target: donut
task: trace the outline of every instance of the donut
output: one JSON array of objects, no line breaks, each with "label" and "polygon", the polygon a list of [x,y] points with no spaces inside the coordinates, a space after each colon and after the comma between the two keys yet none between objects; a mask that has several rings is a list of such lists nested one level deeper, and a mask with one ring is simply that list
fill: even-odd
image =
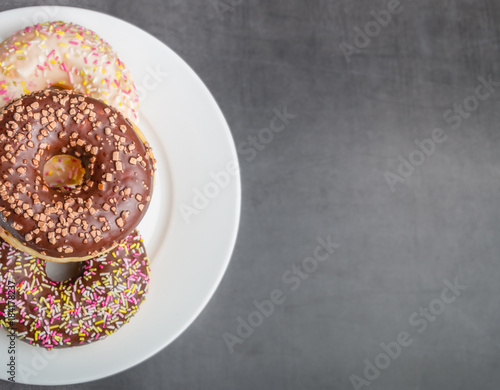
[{"label": "donut", "polygon": [[[150,202],[154,181],[154,158],[149,145],[122,114],[98,100],[71,91],[50,89],[23,96],[3,108],[0,114],[0,237],[18,249],[45,260],[57,262],[80,261],[95,257],[113,248],[136,228],[144,215]],[[80,163],[85,172],[80,183],[72,186],[52,186],[46,180],[51,171],[46,169],[59,156],[66,156]]]},{"label": "donut", "polygon": [[94,32],[75,24],[56,21],[28,27],[13,34],[0,45],[0,94],[5,104],[28,93],[42,90],[54,85],[80,92],[103,101],[119,110],[126,117],[136,123],[139,99],[129,71],[113,49]]},{"label": "donut", "polygon": [[63,282],[57,282],[47,277],[45,261],[19,251],[4,241],[0,239],[0,326],[23,341],[49,349],[84,345],[103,339],[117,331],[135,315],[145,298],[149,288],[150,278],[150,265],[142,240],[135,230],[125,242],[103,256],[82,262],[79,275]]}]

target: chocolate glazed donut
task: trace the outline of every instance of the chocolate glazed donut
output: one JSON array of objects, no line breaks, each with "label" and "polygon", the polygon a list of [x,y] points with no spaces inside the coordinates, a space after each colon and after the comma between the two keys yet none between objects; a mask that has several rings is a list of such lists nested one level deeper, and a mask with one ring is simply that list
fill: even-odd
[{"label": "chocolate glazed donut", "polygon": [[124,242],[103,256],[82,262],[80,274],[66,281],[58,282],[51,280],[46,274],[46,262],[19,251],[0,239],[0,326],[13,333],[23,341],[50,349],[83,345],[103,339],[115,332],[135,315],[144,301],[150,285],[150,264],[142,240],[136,230]]},{"label": "chocolate glazed donut", "polygon": [[[43,259],[57,262],[80,261],[97,256],[113,248],[136,228],[146,211],[150,201],[154,182],[154,158],[148,144],[141,139],[142,135],[119,112],[100,101],[71,91],[57,90],[46,90],[27,95],[13,101],[1,111],[0,120],[0,236],[16,248]],[[43,177],[43,168],[47,160],[56,155],[74,156],[80,160],[85,171],[82,182],[72,188],[53,188],[48,186]]]}]

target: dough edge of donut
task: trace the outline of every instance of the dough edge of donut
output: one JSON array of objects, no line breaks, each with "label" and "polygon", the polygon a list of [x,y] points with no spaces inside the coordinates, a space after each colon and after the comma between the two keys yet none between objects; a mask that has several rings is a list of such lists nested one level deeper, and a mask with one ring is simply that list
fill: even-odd
[{"label": "dough edge of donut", "polygon": [[118,247],[120,243],[114,245],[103,251],[93,255],[89,255],[82,257],[72,257],[56,258],[49,256],[44,255],[24,245],[19,241],[12,236],[8,231],[1,227],[0,228],[0,237],[15,249],[22,252],[26,253],[34,257],[42,260],[49,261],[55,263],[60,263],[81,262],[102,256]]}]

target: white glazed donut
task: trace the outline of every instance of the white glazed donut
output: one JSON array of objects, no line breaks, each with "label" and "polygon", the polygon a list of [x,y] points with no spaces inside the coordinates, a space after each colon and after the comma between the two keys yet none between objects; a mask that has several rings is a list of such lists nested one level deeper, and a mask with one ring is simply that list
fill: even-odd
[{"label": "white glazed donut", "polygon": [[0,45],[0,107],[14,99],[31,92],[42,90],[54,85],[79,92],[100,100],[122,112],[124,116],[132,121],[137,123],[138,96],[129,72],[112,48],[95,33],[85,28],[75,24],[56,21],[25,28],[12,35]]}]

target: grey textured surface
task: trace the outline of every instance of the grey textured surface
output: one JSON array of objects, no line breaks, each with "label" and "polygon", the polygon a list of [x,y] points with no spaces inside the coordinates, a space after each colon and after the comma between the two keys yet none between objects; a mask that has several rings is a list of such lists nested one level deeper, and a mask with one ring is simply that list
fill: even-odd
[{"label": "grey textured surface", "polygon": [[[105,12],[129,21],[162,40],[186,60],[210,88],[229,122],[238,146],[267,126],[274,116],[273,109],[285,106],[296,116],[251,162],[249,152],[241,155],[243,198],[241,228],[233,259],[218,291],[201,315],[181,337],[156,356],[126,372],[96,382],[70,387],[81,389],[353,389],[350,375],[369,376],[370,389],[498,389],[500,382],[500,263],[500,139],[499,135],[500,91],[493,91],[483,102],[470,97],[479,85],[478,77],[498,79],[500,3],[490,0],[402,2],[402,10],[347,62],[339,46],[343,42],[353,45],[356,27],[362,29],[375,18],[369,11],[387,10],[388,2],[353,0],[234,0],[221,21],[212,1],[152,0],[80,0],[43,3],[76,5]],[[282,289],[287,300],[231,354],[222,337],[225,332],[236,333],[237,317],[246,318],[254,310],[253,301],[268,299],[274,289]],[[329,236],[341,246],[297,287],[281,279],[293,265],[314,254],[317,238]],[[403,183],[397,181],[392,192],[385,175],[398,172],[399,156],[419,158],[415,141],[430,138],[435,127],[443,129],[445,137]],[[387,365],[380,343],[394,342],[405,331],[413,341],[378,374],[363,372],[367,362]],[[457,117],[443,118],[444,113],[465,100],[471,109],[479,101],[479,107],[466,114],[459,127]],[[468,288],[458,291],[453,302],[442,303],[441,293],[454,280]],[[0,6],[3,10],[41,2],[5,0]],[[453,290],[446,290],[445,301],[453,300]],[[418,311],[430,307],[438,316]],[[3,383],[2,389],[24,388]]]}]

